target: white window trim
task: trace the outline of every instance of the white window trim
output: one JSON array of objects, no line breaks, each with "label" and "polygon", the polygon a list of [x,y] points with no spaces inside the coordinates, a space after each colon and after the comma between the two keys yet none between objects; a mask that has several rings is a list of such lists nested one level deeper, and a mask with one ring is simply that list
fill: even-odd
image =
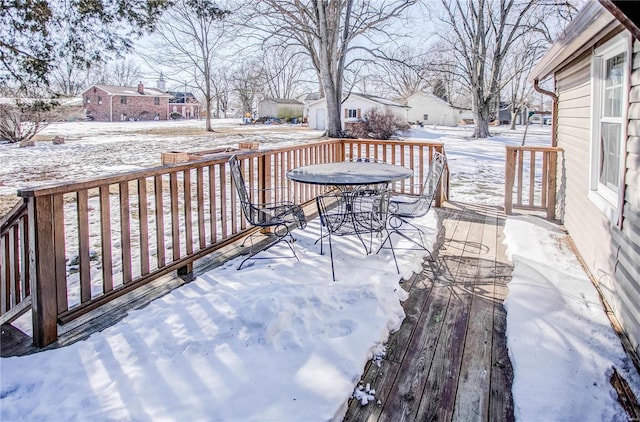
[{"label": "white window trim", "polygon": [[[617,224],[621,208],[620,196],[624,190],[625,144],[628,121],[628,106],[629,78],[632,54],[631,41],[629,34],[625,31],[601,46],[595,49],[591,63],[591,96],[592,100],[591,107],[591,123],[590,144],[589,187],[588,198],[613,224]],[[625,65],[623,79],[622,119],[620,145],[619,184],[617,193],[600,183],[599,179],[600,123],[602,108],[602,88],[601,79],[594,76],[601,75],[603,61],[622,52],[625,52]]]}]

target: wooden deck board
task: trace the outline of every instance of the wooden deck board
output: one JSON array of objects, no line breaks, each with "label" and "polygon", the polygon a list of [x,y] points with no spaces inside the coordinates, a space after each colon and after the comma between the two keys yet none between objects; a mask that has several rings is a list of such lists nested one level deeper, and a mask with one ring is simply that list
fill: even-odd
[{"label": "wooden deck board", "polygon": [[506,347],[506,315],[502,303],[506,295],[506,281],[510,278],[511,268],[504,255],[502,236],[504,218],[497,208],[459,204],[438,209],[443,235],[442,243],[436,249],[437,270],[425,261],[424,270],[411,281],[409,298],[404,304],[407,316],[400,329],[390,337],[388,354],[379,365],[368,364],[362,380],[376,390],[380,404],[363,406],[352,400],[344,417],[344,421],[513,420],[513,406],[511,394],[512,371]]},{"label": "wooden deck board", "polygon": [[[399,331],[391,335],[387,345],[387,354],[378,365],[370,361],[364,369],[362,382],[374,388],[380,404],[371,403],[365,407],[351,399],[344,421],[490,420],[513,421],[513,404],[511,394],[513,372],[506,347],[506,313],[502,304],[507,292],[506,284],[511,274],[511,266],[505,257],[502,232],[504,217],[496,208],[467,204],[448,204],[436,211],[442,228],[433,252],[435,263],[425,260],[422,271],[403,283],[402,287],[409,292],[409,299],[403,303],[406,316]],[[80,320],[61,328],[61,339],[52,348],[71,343],[118,321],[132,308],[138,308],[183,282],[169,275],[167,284],[134,293],[121,308],[114,302],[110,311],[99,318]],[[9,326],[2,326],[2,356],[31,353],[35,350],[21,333]],[[215,257],[200,261],[195,272],[204,272],[238,253],[230,246]]]}]

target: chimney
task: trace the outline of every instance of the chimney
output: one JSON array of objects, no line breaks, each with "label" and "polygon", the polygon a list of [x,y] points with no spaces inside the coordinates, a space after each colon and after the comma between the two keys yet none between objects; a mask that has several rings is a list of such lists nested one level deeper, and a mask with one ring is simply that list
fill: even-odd
[{"label": "chimney", "polygon": [[139,94],[144,95],[144,85],[141,83],[143,82],[139,82],[137,91],[138,91]]}]

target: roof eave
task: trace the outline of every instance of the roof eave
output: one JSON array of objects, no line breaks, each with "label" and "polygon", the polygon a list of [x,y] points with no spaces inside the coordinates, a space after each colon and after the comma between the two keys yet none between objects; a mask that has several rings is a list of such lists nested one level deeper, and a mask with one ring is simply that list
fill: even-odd
[{"label": "roof eave", "polygon": [[614,16],[610,13],[598,2],[590,2],[566,29],[559,39],[551,46],[529,74],[528,80],[532,83],[535,79],[542,80],[566,63],[572,60],[616,28],[621,26]]}]

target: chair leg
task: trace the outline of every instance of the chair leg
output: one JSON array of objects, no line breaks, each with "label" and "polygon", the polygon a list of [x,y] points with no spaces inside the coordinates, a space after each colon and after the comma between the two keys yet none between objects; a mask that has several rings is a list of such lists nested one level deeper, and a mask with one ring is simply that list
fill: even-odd
[{"label": "chair leg", "polygon": [[[250,239],[254,234],[249,235],[248,237],[243,240],[241,246],[244,246],[246,242],[249,238],[250,244],[248,256],[244,258],[238,266],[236,270],[240,270],[247,261],[251,259],[268,259],[291,258],[295,258],[298,262],[299,260],[292,243],[295,242],[295,239],[288,229],[284,235],[279,235],[274,231],[276,238],[269,242],[263,247],[254,251],[254,246],[253,239]],[[291,251],[294,256],[276,257],[259,257],[255,258],[255,255],[268,249],[281,242],[285,242]],[[291,241],[285,239],[288,235],[291,239]]]},{"label": "chair leg", "polygon": [[382,250],[387,241],[389,241],[390,246],[396,267],[397,273],[400,274],[399,267],[391,239],[391,233],[387,230],[385,230],[387,234],[387,235],[385,239],[381,244],[376,253],[376,254],[380,253],[381,248]]},{"label": "chair leg", "polygon": [[331,235],[330,231],[328,237],[329,237],[329,241],[330,255],[332,274],[332,278],[335,283],[335,273],[333,257],[332,248]]}]

